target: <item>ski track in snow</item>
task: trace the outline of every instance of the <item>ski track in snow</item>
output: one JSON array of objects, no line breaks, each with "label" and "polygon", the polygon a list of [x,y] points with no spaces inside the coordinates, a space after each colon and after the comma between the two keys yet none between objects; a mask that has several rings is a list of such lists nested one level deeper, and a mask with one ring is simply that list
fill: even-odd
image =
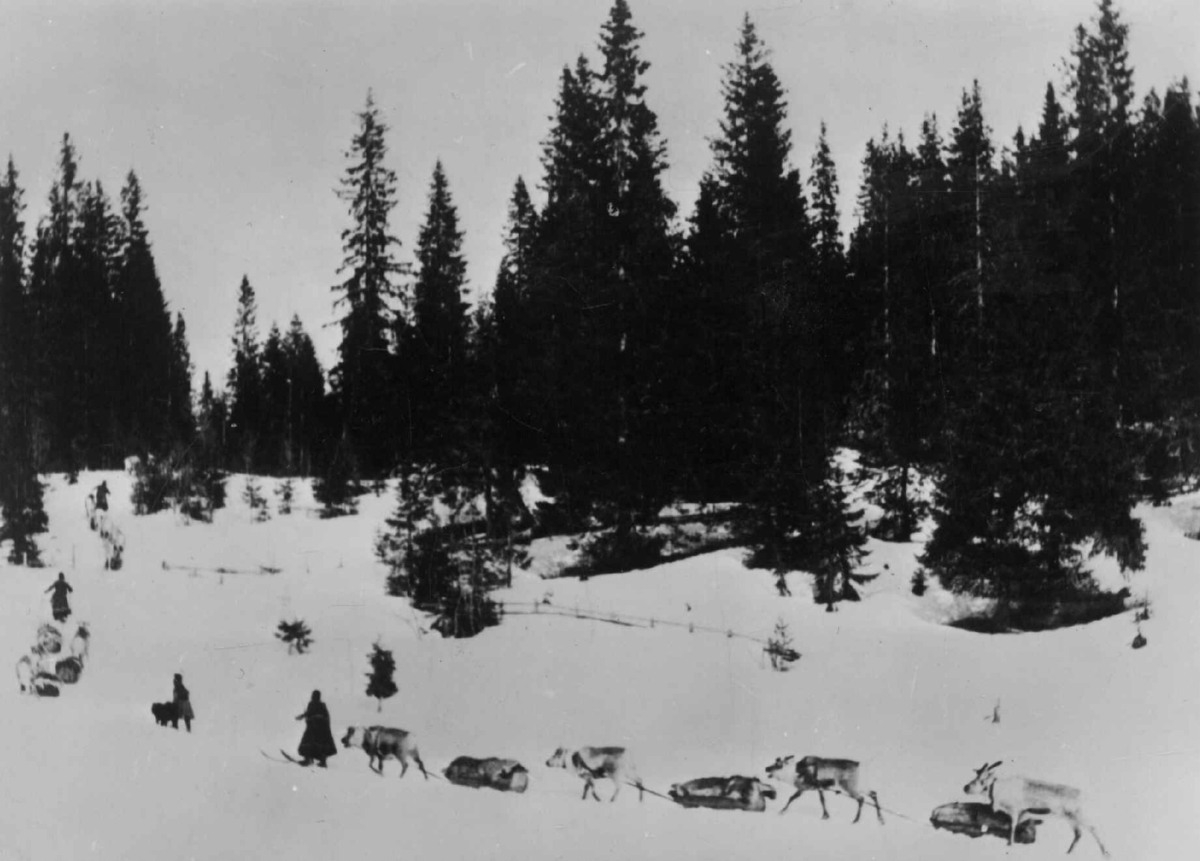
[{"label": "ski track in snow", "polygon": [[[1149,544],[1146,570],[1132,576],[1131,589],[1153,599],[1147,648],[1134,652],[1132,612],[1080,628],[987,638],[940,625],[955,603],[935,586],[920,600],[908,591],[918,546],[871,542],[866,571],[891,569],[863,588],[864,601],[828,615],[807,600],[805,577],[791,575],[794,598],[780,599],[769,572],[745,570],[737,550],[724,550],[632,574],[550,581],[526,574],[499,598],[532,603],[552,591],[555,605],[705,625],[765,638],[783,617],[802,656],[787,673],[774,672],[756,643],[677,628],[631,628],[555,616],[515,616],[471,641],[441,640],[407,603],[383,594],[384,569],[372,557],[373,537],[395,504],[391,495],[363,497],[357,517],[316,520],[309,487],[298,482],[295,513],[254,524],[241,500],[242,479],[234,477],[215,525],[185,524],[171,512],[133,518],[128,475],[84,472],[75,486],[50,476],[46,499],[51,532],[39,538],[47,568],[0,567],[0,642],[13,663],[33,645],[37,625],[50,619],[46,588],[61,569],[74,588],[64,643],[83,619],[92,627],[91,656],[80,681],[52,700],[20,695],[14,682],[0,687],[5,743],[0,754],[0,859],[112,859],[355,858],[585,859],[795,857],[929,861],[1060,858],[1072,838],[1069,826],[1048,819],[1031,847],[934,831],[927,823],[932,808],[958,799],[975,766],[1001,758],[1029,776],[1074,784],[1115,859],[1192,859],[1200,836],[1200,682],[1200,543],[1184,538],[1179,524],[1200,504],[1200,494],[1177,500],[1171,509],[1142,508]],[[777,756],[813,754],[861,759],[864,783],[878,791],[888,824],[867,816],[853,826],[854,803],[829,795],[830,822],[811,792],[777,816],[791,789],[783,786],[765,814],[685,809],[626,788],[614,804],[580,801],[581,780],[543,764],[557,746],[627,745],[648,788],[664,793],[673,783],[707,775],[757,775]],[[524,795],[465,789],[387,761],[383,778],[371,773],[362,750],[341,750],[319,774],[274,766],[260,751],[295,750],[304,726],[295,720],[313,689],[321,689],[339,739],[348,724],[385,724],[413,731],[432,775],[459,755],[513,757],[530,769],[530,788]],[[104,572],[101,540],[86,528],[83,498],[104,477],[127,545],[123,570]],[[365,693],[368,651],[376,638],[395,653],[399,693],[379,711]],[[197,714],[192,733],[155,726],[149,705],[169,699],[172,673],[182,672]],[[314,645],[306,655],[289,655],[273,635],[278,621],[299,617],[313,629]],[[1121,582],[1114,564],[1093,559],[1103,581]],[[1100,857],[1086,834],[1072,858]],[[256,572],[261,565],[281,569],[279,574],[216,573],[215,568]],[[560,541],[534,552],[561,553]],[[999,699],[1002,723],[989,721]]]}]

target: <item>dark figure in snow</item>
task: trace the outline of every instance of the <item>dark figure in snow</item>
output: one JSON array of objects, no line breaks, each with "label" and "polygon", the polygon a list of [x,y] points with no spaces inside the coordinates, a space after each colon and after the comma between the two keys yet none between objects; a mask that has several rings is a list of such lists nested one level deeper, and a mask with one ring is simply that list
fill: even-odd
[{"label": "dark figure in snow", "polygon": [[108,510],[107,498],[110,492],[106,485],[106,481],[102,481],[100,485],[96,487],[94,492],[96,504],[96,509],[106,511]]},{"label": "dark figure in snow", "polygon": [[776,587],[781,598],[782,597],[787,597],[792,595],[788,586],[785,575],[782,573],[778,573],[777,578]]},{"label": "dark figure in snow", "polygon": [[178,729],[178,720],[183,718],[187,732],[191,732],[191,723],[195,716],[190,700],[189,690],[184,686],[181,674],[176,673],[174,677],[173,702],[176,708],[175,716],[172,722],[173,728]]},{"label": "dark figure in snow", "polygon": [[48,593],[53,592],[51,603],[53,617],[57,622],[62,622],[68,618],[71,613],[67,595],[74,590],[65,580],[65,575],[60,572],[57,580],[44,592]]},{"label": "dark figure in snow", "polygon": [[309,766],[315,759],[320,767],[325,768],[327,757],[336,755],[337,751],[332,734],[328,709],[322,701],[320,691],[313,691],[311,699],[304,713],[296,717],[296,720],[306,720],[306,728],[298,749],[302,765]]}]

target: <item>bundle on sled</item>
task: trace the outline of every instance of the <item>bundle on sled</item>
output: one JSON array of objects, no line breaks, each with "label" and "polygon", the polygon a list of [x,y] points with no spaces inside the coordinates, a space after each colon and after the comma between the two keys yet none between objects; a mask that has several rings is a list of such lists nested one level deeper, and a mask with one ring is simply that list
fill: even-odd
[{"label": "bundle on sled", "polygon": [[57,661],[55,665],[55,677],[61,682],[65,684],[73,684],[78,681],[82,672],[82,663],[77,657],[68,657],[61,660]]},{"label": "bundle on sled", "polygon": [[454,784],[476,788],[485,787],[503,791],[523,793],[529,784],[528,771],[516,760],[500,758],[490,758],[478,759],[466,756],[459,756],[443,772],[447,780]]},{"label": "bundle on sled", "polygon": [[684,807],[701,807],[759,812],[766,810],[766,799],[776,799],[776,791],[772,786],[755,778],[734,775],[730,777],[705,777],[673,785],[669,793],[671,798]]},{"label": "bundle on sled", "polygon": [[[967,835],[974,838],[989,834],[996,836],[1007,841],[1010,832],[1011,820],[1007,814],[993,809],[989,803],[955,802],[940,806],[933,811],[930,818],[933,827]],[[1015,843],[1032,844],[1036,839],[1036,828],[1040,820],[1026,816],[1021,821],[1016,830]]]},{"label": "bundle on sled", "polygon": [[62,651],[62,633],[53,625],[46,623],[39,626],[37,633],[37,644],[34,652],[40,654],[56,654]]}]

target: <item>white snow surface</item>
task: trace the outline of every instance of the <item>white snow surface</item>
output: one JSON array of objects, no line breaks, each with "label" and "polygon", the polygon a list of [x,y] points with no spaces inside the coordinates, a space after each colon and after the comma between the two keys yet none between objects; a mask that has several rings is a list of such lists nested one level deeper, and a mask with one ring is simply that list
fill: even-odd
[{"label": "white snow surface", "polygon": [[[46,496],[51,532],[39,538],[48,568],[0,567],[0,642],[13,662],[27,652],[51,610],[45,590],[61,569],[74,588],[64,641],[82,619],[92,628],[91,656],[80,680],[57,699],[36,699],[0,685],[0,859],[464,859],[819,858],[927,861],[1060,858],[1072,836],[1068,825],[1048,819],[1031,847],[934,831],[927,822],[933,807],[958,799],[975,766],[1001,758],[1017,772],[1082,788],[1087,810],[1116,859],[1186,859],[1200,852],[1200,585],[1199,544],[1183,536],[1200,495],[1176,499],[1170,509],[1141,508],[1149,544],[1146,570],[1133,576],[1131,589],[1153,601],[1145,649],[1131,650],[1132,613],[1076,628],[1036,634],[985,636],[946,627],[938,589],[918,600],[908,589],[919,545],[870,542],[866,570],[890,570],[864,588],[864,600],[829,614],[810,602],[804,575],[790,575],[794,598],[779,598],[770,573],[745,569],[740,551],[726,550],[630,574],[548,581],[524,572],[501,600],[532,602],[551,592],[555,605],[709,626],[764,638],[782,617],[803,657],[787,673],[774,672],[754,641],[674,627],[634,628],[558,616],[514,616],[472,640],[445,640],[428,631],[429,620],[383,590],[385,570],[372,556],[372,539],[395,503],[391,494],[363,497],[357,516],[325,521],[313,518],[308,484],[298,487],[296,513],[255,524],[241,499],[242,478],[229,481],[229,504],[210,525],[184,523],[172,512],[134,518],[127,474],[85,472],[74,487],[51,475]],[[867,811],[856,826],[852,801],[830,794],[828,822],[810,792],[779,817],[788,786],[763,814],[682,808],[627,787],[614,804],[581,801],[581,780],[543,764],[558,745],[625,745],[649,788],[665,793],[673,783],[707,775],[758,775],[776,756],[813,754],[857,759],[886,810],[884,827]],[[270,762],[259,751],[295,750],[303,728],[295,720],[315,688],[324,693],[338,738],[349,724],[383,724],[411,730],[435,775],[457,755],[513,757],[531,771],[526,795],[461,788],[388,762],[382,778],[370,772],[362,750],[341,750],[325,772]],[[83,498],[103,478],[112,490],[113,516],[127,537],[124,569],[104,571],[102,541],[86,527]],[[149,705],[169,698],[173,673],[182,672],[197,714],[192,734],[155,726]],[[377,639],[396,656],[399,693],[378,708],[364,693],[369,649]],[[315,640],[308,655],[290,655],[273,634],[279,620],[307,620]],[[1073,857],[1099,858],[1099,850],[1086,834]],[[1101,575],[1114,578],[1115,566],[1100,560]],[[988,720],[998,699],[1002,722]]]}]

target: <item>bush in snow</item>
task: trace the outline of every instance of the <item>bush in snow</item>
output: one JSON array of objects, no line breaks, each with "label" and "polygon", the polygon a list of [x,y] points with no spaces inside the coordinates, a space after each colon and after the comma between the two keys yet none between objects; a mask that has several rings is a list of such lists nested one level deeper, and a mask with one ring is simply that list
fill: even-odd
[{"label": "bush in snow", "polygon": [[927,591],[927,578],[924,569],[919,568],[913,575],[911,582],[912,593],[917,596],[921,596]]},{"label": "bush in snow", "polygon": [[308,649],[312,642],[311,631],[303,620],[295,620],[290,622],[281,621],[277,627],[276,637],[288,645],[288,654],[294,652],[302,654]]},{"label": "bush in snow", "polygon": [[356,485],[356,464],[352,448],[345,433],[332,452],[324,473],[314,482],[314,497],[322,506],[320,516],[325,519],[353,514],[357,513],[357,503],[355,499]]},{"label": "bush in snow", "polygon": [[662,553],[666,543],[666,536],[647,534],[634,528],[601,532],[583,546],[579,563],[572,569],[582,573],[593,574],[613,573],[653,567],[662,561]]},{"label": "bush in snow", "polygon": [[271,518],[267,507],[267,501],[261,490],[258,479],[252,476],[247,476],[242,496],[243,500],[251,510],[256,522],[264,522]]},{"label": "bush in snow", "polygon": [[291,513],[291,508],[294,496],[294,483],[292,478],[288,478],[276,484],[275,490],[275,494],[278,500],[277,507],[278,513],[282,515],[286,515]]},{"label": "bush in snow", "polygon": [[775,624],[774,633],[769,639],[765,650],[769,656],[772,667],[776,670],[782,672],[787,670],[791,662],[799,659],[800,654],[792,648],[792,639],[789,628],[785,621],[781,617]]}]

